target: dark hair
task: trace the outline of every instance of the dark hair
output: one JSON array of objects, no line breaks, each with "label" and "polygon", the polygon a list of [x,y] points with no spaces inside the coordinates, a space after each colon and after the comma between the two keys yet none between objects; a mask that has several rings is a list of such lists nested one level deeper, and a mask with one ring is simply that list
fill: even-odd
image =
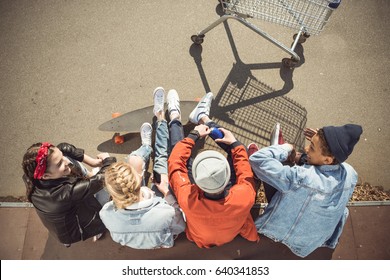
[{"label": "dark hair", "polygon": [[[36,159],[38,152],[39,148],[41,147],[42,143],[37,143],[32,145],[32,146],[28,148],[23,157],[22,167],[24,172],[24,174],[23,179],[26,185],[26,195],[27,199],[31,202],[31,196],[33,192],[35,187],[33,183],[34,179],[34,174],[36,166]],[[48,158],[53,152],[53,147],[51,147],[48,152]]]},{"label": "dark hair", "polygon": [[338,164],[338,162],[334,155],[331,152],[325,137],[324,131],[322,128],[317,131],[317,135],[319,136],[320,144],[321,151],[324,156],[329,156],[333,158],[333,160],[332,164]]}]

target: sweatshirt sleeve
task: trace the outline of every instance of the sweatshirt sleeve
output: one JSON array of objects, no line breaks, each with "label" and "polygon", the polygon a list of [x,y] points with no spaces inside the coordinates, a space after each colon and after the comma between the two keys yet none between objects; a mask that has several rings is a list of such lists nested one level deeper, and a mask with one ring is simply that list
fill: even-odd
[{"label": "sweatshirt sleeve", "polygon": [[248,155],[244,146],[242,144],[240,145],[235,146],[232,150],[232,158],[235,171],[236,175],[236,184],[245,186],[249,188],[253,194],[253,201],[255,197],[255,191],[254,186],[255,186],[253,173],[248,159]]},{"label": "sweatshirt sleeve", "polygon": [[168,160],[169,183],[176,197],[180,202],[180,196],[184,189],[191,187],[191,183],[188,175],[187,162],[191,155],[191,151],[196,142],[192,139],[187,137],[182,140],[176,144],[172,151]]},{"label": "sweatshirt sleeve", "polygon": [[233,163],[236,175],[236,183],[231,189],[231,193],[234,198],[233,200],[239,205],[248,209],[248,213],[246,221],[240,231],[241,236],[245,238],[250,241],[259,241],[259,236],[251,215],[249,212],[255,202],[256,194],[255,190],[255,186],[252,169],[249,163],[247,151],[241,143],[240,145],[232,145],[232,155]]}]

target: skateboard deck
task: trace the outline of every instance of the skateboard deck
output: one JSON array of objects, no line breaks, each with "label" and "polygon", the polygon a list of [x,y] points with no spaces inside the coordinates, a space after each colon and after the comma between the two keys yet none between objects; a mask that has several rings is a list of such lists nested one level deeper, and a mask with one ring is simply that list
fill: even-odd
[{"label": "skateboard deck", "polygon": [[[141,125],[145,122],[152,122],[154,117],[155,117],[153,111],[154,106],[152,105],[147,107],[141,108],[134,111],[128,112],[124,114],[110,120],[100,125],[98,129],[102,131],[123,132],[137,133],[140,129]],[[182,121],[183,125],[188,122],[188,116],[198,103],[198,101],[180,101],[180,105]]]}]

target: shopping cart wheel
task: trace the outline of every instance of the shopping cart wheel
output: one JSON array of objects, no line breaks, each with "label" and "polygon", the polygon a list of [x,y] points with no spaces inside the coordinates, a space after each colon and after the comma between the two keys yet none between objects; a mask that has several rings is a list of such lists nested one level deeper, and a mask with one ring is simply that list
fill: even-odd
[{"label": "shopping cart wheel", "polygon": [[204,39],[205,35],[193,35],[192,34],[191,39],[193,42],[194,43],[198,45],[201,45],[204,41]]},{"label": "shopping cart wheel", "polygon": [[282,60],[282,64],[287,67],[292,68],[294,68],[298,63],[298,62],[290,58],[283,58]]}]

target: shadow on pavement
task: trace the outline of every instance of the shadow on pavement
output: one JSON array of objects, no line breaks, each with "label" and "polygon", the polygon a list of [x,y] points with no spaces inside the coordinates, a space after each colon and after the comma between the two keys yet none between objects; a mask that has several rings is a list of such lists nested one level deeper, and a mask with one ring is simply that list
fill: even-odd
[{"label": "shadow on pavement", "polygon": [[[302,132],[306,126],[307,116],[307,110],[296,102],[284,96],[294,88],[293,78],[293,72],[295,68],[299,67],[305,62],[303,46],[299,43],[294,50],[301,58],[299,64],[294,68],[285,67],[281,62],[275,63],[263,63],[247,64],[243,63],[239,56],[232,33],[226,20],[224,25],[234,57],[236,61],[214,100],[211,107],[211,116],[213,120],[221,126],[230,130],[234,133],[238,140],[247,145],[253,142],[263,146],[268,146],[272,130],[276,122],[280,123],[286,141],[295,145],[298,150],[302,150],[304,145],[305,139]],[[259,80],[252,74],[252,70],[264,70],[266,69],[280,69],[279,74],[281,79],[284,83],[281,89],[276,90],[272,87]],[[211,91],[206,75],[202,65],[202,45],[192,44],[189,50],[190,54],[193,58],[206,92]],[[206,139],[206,148],[218,148],[211,139]],[[216,12],[218,14],[223,13],[220,5],[217,5]]]}]

